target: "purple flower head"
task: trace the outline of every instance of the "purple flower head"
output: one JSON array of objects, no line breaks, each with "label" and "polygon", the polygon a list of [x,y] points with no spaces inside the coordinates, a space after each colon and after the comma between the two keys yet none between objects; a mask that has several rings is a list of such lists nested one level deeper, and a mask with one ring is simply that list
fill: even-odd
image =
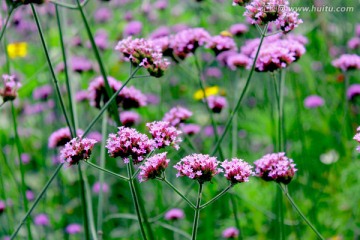
[{"label": "purple flower head", "polygon": [[89,100],[89,96],[88,98],[89,92],[86,90],[81,90],[77,92],[76,92],[75,96],[75,100],[78,102],[84,102]]},{"label": "purple flower head", "polygon": [[126,127],[130,127],[139,123],[140,121],[140,115],[138,113],[130,111],[124,111],[120,112],[120,120],[123,126],[124,125]]},{"label": "purple flower head", "polygon": [[151,135],[155,142],[157,148],[164,148],[168,146],[173,146],[176,150],[180,149],[178,144],[182,141],[179,137],[182,131],[178,131],[175,127],[171,126],[169,122],[161,121],[154,121],[156,122],[147,123],[146,125],[148,128]]},{"label": "purple flower head", "polygon": [[231,70],[235,70],[238,68],[249,68],[252,62],[252,60],[247,56],[243,54],[236,54],[229,56],[227,59],[226,64]]},{"label": "purple flower head", "polygon": [[150,39],[155,39],[165,37],[170,35],[170,31],[169,27],[165,26],[160,26],[160,27],[153,31],[150,36]]},{"label": "purple flower head", "polygon": [[187,29],[177,33],[173,37],[170,42],[170,48],[174,49],[174,53],[178,58],[182,59],[185,59],[188,55],[194,53],[199,46],[202,46],[207,43],[210,38],[211,37],[209,33],[202,28],[194,28],[190,29]]},{"label": "purple flower head", "polygon": [[232,5],[235,6],[244,6],[250,2],[252,0],[233,0]]},{"label": "purple flower head", "polygon": [[6,203],[4,201],[0,200],[0,214],[4,212],[6,208]]},{"label": "purple flower head", "polygon": [[146,96],[139,90],[132,86],[130,87],[124,87],[119,94],[119,99],[120,103],[124,109],[137,108],[147,105]]},{"label": "purple flower head", "polygon": [[29,163],[31,159],[30,155],[26,153],[22,153],[21,156],[21,160],[23,164],[28,164]]},{"label": "purple flower head", "polygon": [[216,59],[218,61],[221,66],[227,66],[227,62],[230,56],[232,56],[238,54],[236,51],[223,51],[225,52],[221,52],[218,56],[217,54]]},{"label": "purple flower head", "polygon": [[42,226],[48,226],[50,222],[48,216],[45,214],[38,214],[37,216],[36,214],[34,221],[35,225]]},{"label": "purple flower head", "polygon": [[[105,30],[101,29],[97,31],[94,37],[94,40],[96,45],[100,50],[104,50],[108,48],[108,34]],[[91,47],[91,45],[89,41],[88,46],[90,49]]]},{"label": "purple flower head", "polygon": [[100,193],[102,187],[102,192],[104,193],[108,193],[109,191],[109,186],[105,183],[104,182],[101,186],[100,182],[96,182],[93,186],[92,191],[93,189],[93,192],[97,194]]},{"label": "purple flower head", "polygon": [[216,36],[214,36],[208,39],[207,41],[206,48],[212,49],[214,51],[215,55],[217,55],[222,52],[227,51],[237,51],[237,47],[235,42],[232,37],[220,35]]},{"label": "purple flower head", "polygon": [[282,30],[284,34],[288,33],[297,27],[298,27],[299,24],[303,23],[303,21],[297,17],[299,17],[299,15],[297,12],[288,10],[285,14],[281,14],[277,20],[275,22],[276,26]]},{"label": "purple flower head", "polygon": [[30,201],[34,200],[35,196],[33,192],[30,190],[26,190],[26,198]]},{"label": "purple flower head", "polygon": [[150,75],[156,77],[161,77],[164,73],[164,72],[168,67],[170,63],[167,59],[164,59],[160,48],[153,44],[151,40],[139,39],[132,39],[132,37],[129,37],[120,41],[119,41],[115,49],[123,54],[125,58],[129,59],[133,65],[142,67],[146,68]]},{"label": "purple flower head", "polygon": [[[109,97],[105,89],[105,84],[104,80],[102,76],[100,76],[95,78],[95,79],[91,81],[88,90],[88,98],[90,101],[90,105],[97,108],[101,109],[101,101],[102,99],[105,104],[109,99]],[[118,91],[122,87],[122,83],[116,80],[115,78],[108,76],[107,79],[109,83],[109,85],[113,92],[114,92]],[[116,100],[117,103],[120,103],[120,97],[117,97]]]},{"label": "purple flower head", "polygon": [[154,141],[150,139],[144,134],[139,133],[139,132],[132,128],[123,127],[119,127],[117,134],[109,134],[109,136],[106,143],[106,147],[110,156],[114,158],[119,157],[123,158],[125,163],[129,163],[129,158],[131,157],[134,164],[136,164],[144,160],[144,156],[151,152],[154,148]]},{"label": "purple flower head", "polygon": [[352,84],[347,90],[347,97],[349,100],[353,100],[355,97],[360,95],[360,84]]},{"label": "purple flower head", "polygon": [[165,219],[168,220],[176,220],[183,219],[185,215],[183,210],[178,208],[175,208],[171,209],[165,213]]},{"label": "purple flower head", "polygon": [[81,232],[82,230],[82,228],[80,224],[72,223],[74,224],[70,224],[66,227],[66,231],[67,233],[73,235],[71,234],[76,234]]},{"label": "purple flower head", "polygon": [[347,44],[348,48],[353,50],[359,48],[360,46],[360,38],[358,37],[353,37],[355,38],[351,38],[348,42]]},{"label": "purple flower head", "polygon": [[210,157],[209,155],[197,154],[193,154],[183,158],[173,167],[178,170],[177,177],[186,176],[191,179],[199,181],[201,184],[205,182],[210,181],[216,175],[223,171],[218,167],[219,163],[216,157]]},{"label": "purple flower head", "polygon": [[332,61],[332,65],[337,68],[341,69],[342,71],[346,71],[351,70],[360,69],[360,56],[359,56],[355,54],[343,54],[338,58]]},{"label": "purple flower head", "polygon": [[168,166],[168,164],[170,161],[167,157],[167,151],[163,153],[157,154],[147,159],[144,164],[140,166],[139,181],[142,182],[146,181],[150,179],[154,179],[158,177],[161,177],[163,173]]},{"label": "purple flower head", "polygon": [[96,140],[97,142],[101,142],[102,140],[102,134],[100,132],[94,131],[92,132],[90,132],[87,136],[87,138]]},{"label": "purple flower head", "polygon": [[95,11],[94,16],[95,21],[99,23],[104,23],[108,21],[112,18],[112,14],[110,9],[105,7],[100,7],[102,8],[99,8]]},{"label": "purple flower head", "polygon": [[[48,140],[48,147],[51,148],[61,147],[63,146],[72,139],[71,134],[71,133],[68,127],[64,127],[66,128],[61,128],[53,132],[50,136]],[[82,135],[83,131],[79,129],[78,131],[77,129],[77,136]]]},{"label": "purple flower head", "polygon": [[192,116],[192,112],[185,108],[180,106],[178,106],[173,108],[163,116],[163,121],[168,122],[173,126],[177,126]]},{"label": "purple flower head", "polygon": [[0,88],[0,95],[3,99],[3,102],[10,101],[14,100],[17,96],[17,89],[21,87],[21,83],[18,82],[15,75],[8,75],[4,74],[3,76],[2,74],[3,84],[3,88]]},{"label": "purple flower head", "polygon": [[168,4],[168,1],[166,0],[158,0],[154,3],[154,7],[159,10],[163,10],[167,8]]},{"label": "purple flower head", "polygon": [[241,159],[234,158],[230,161],[226,160],[221,163],[221,166],[224,170],[224,175],[226,178],[228,180],[233,184],[244,182],[248,182],[249,181],[249,177],[254,175],[254,173],[252,170],[253,167],[249,164]]},{"label": "purple flower head", "polygon": [[294,176],[297,169],[296,169],[292,159],[287,158],[283,152],[281,153],[276,153],[268,154],[264,156],[260,159],[254,162],[256,168],[255,169],[256,176],[260,177],[266,181],[274,181],[285,184],[289,184]]},{"label": "purple flower head", "polygon": [[142,27],[143,27],[141,22],[137,21],[132,21],[128,23],[125,27],[124,32],[124,36],[130,36],[139,35],[141,33],[142,29]]},{"label": "purple flower head", "polygon": [[201,129],[201,127],[199,125],[195,124],[180,124],[180,126],[179,126],[182,131],[183,132],[188,135],[191,136],[199,133]]},{"label": "purple flower head", "polygon": [[52,94],[53,90],[51,86],[52,85],[46,85],[39,87],[35,89],[34,90],[32,95],[33,97],[33,99],[38,100],[46,101],[51,94]]},{"label": "purple flower head", "polygon": [[69,166],[73,165],[78,164],[80,160],[86,160],[90,158],[91,153],[94,146],[97,141],[93,139],[83,138],[73,138],[70,142],[66,143],[63,149],[61,149],[60,154],[60,159],[63,163],[67,162]]},{"label": "purple flower head", "polygon": [[222,236],[227,239],[236,239],[239,235],[239,230],[237,228],[233,227],[228,227],[230,228],[226,228],[222,233]]},{"label": "purple flower head", "polygon": [[208,105],[211,110],[215,113],[220,113],[224,107],[225,108],[227,105],[227,101],[225,97],[220,96],[216,96],[212,95],[213,96],[208,96],[207,99]]},{"label": "purple flower head", "polygon": [[208,77],[218,78],[222,78],[222,72],[220,68],[216,67],[210,67],[206,69],[205,74]]},{"label": "purple flower head", "polygon": [[238,23],[239,24],[235,24],[229,27],[231,28],[229,30],[232,35],[237,36],[241,36],[247,32],[248,32],[248,26],[246,24]]},{"label": "purple flower head", "polygon": [[321,97],[316,95],[312,95],[305,98],[304,102],[304,106],[307,108],[315,108],[323,106],[325,103],[324,99]]}]

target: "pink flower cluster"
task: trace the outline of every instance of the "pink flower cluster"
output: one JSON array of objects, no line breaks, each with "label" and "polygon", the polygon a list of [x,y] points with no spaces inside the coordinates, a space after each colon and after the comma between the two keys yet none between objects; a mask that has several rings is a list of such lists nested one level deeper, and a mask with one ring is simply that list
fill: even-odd
[{"label": "pink flower cluster", "polygon": [[213,36],[207,40],[206,47],[207,48],[211,49],[214,51],[215,55],[217,55],[221,52],[231,50],[237,51],[237,47],[236,44],[232,37],[227,36],[217,35],[218,36]]},{"label": "pink flower cluster", "polygon": [[244,24],[240,23],[236,24],[235,24],[231,26],[229,30],[232,35],[237,36],[241,36],[247,32],[248,32],[248,26]]},{"label": "pink flower cluster", "polygon": [[249,177],[254,175],[254,173],[252,170],[253,167],[249,164],[241,159],[234,158],[230,161],[226,160],[221,163],[221,166],[224,170],[224,175],[228,181],[229,180],[233,184],[244,182],[248,182],[249,181]]},{"label": "pink flower cluster", "polygon": [[297,170],[295,167],[296,166],[293,162],[293,160],[286,157],[284,152],[276,153],[268,154],[264,156],[260,159],[254,162],[255,166],[255,172],[257,176],[267,181],[275,181],[279,183],[287,184],[290,183],[295,174]]},{"label": "pink flower cluster", "polygon": [[[50,136],[48,140],[48,147],[51,148],[62,147],[72,139],[70,129],[67,127],[63,128],[61,128],[53,132]],[[82,135],[83,131],[80,129],[77,130],[77,134],[78,136]]]},{"label": "pink flower cluster", "polygon": [[338,58],[332,61],[332,65],[342,70],[343,71],[353,70],[358,69],[356,70],[360,69],[360,56],[359,56],[355,54],[343,54]]},{"label": "pink flower cluster", "polygon": [[[89,98],[91,106],[98,108],[101,108],[101,99],[105,104],[109,99],[109,97],[105,89],[105,84],[104,80],[102,76],[99,76],[90,82],[88,90],[89,94]],[[122,83],[118,81],[114,78],[108,75],[107,79],[110,87],[113,91],[114,92],[118,91],[121,87]],[[120,103],[120,97],[116,99],[116,103]]]},{"label": "pink flower cluster", "polygon": [[207,102],[210,109],[215,113],[220,113],[224,107],[225,108],[227,105],[227,101],[225,97],[219,96],[212,96],[214,95],[207,97]]},{"label": "pink flower cluster", "polygon": [[81,138],[73,138],[70,142],[66,143],[63,149],[61,149],[60,154],[60,161],[64,162],[68,162],[69,166],[76,164],[78,164],[80,160],[85,160],[89,159],[92,150],[94,146],[97,141],[93,139],[83,138],[79,137]]},{"label": "pink flower cluster", "polygon": [[110,156],[114,158],[119,157],[123,158],[125,163],[129,163],[129,158],[131,157],[134,164],[136,164],[144,160],[144,156],[149,153],[154,149],[154,140],[149,139],[145,134],[142,134],[132,128],[123,127],[119,127],[117,134],[109,134],[109,136],[106,143],[106,147]]},{"label": "pink flower cluster", "polygon": [[146,125],[148,128],[151,135],[155,142],[156,147],[160,149],[169,146],[173,146],[176,150],[180,149],[178,144],[182,141],[179,137],[181,133],[181,131],[177,130],[175,127],[171,126],[169,122],[161,121],[154,121],[156,122],[147,123]]},{"label": "pink flower cluster", "polygon": [[249,68],[252,62],[252,60],[247,56],[243,54],[233,54],[228,57],[226,61],[226,65],[232,70],[236,70],[238,68]]},{"label": "pink flower cluster", "polygon": [[222,233],[222,236],[227,239],[236,239],[239,235],[239,230],[237,228],[233,227],[228,227],[230,228],[226,228]]},{"label": "pink flower cluster", "polygon": [[248,19],[251,24],[255,24],[262,25],[272,22],[285,33],[289,32],[295,28],[304,21],[298,18],[299,14],[297,12],[293,11],[289,8],[289,2],[286,0],[252,0],[249,4],[245,6],[246,10],[244,14]]},{"label": "pink flower cluster", "polygon": [[176,126],[183,122],[192,116],[192,112],[185,108],[180,106],[178,106],[171,109],[170,110],[170,111],[165,114],[163,118],[163,121],[168,122],[173,126]]},{"label": "pink flower cluster", "polygon": [[34,90],[32,95],[34,100],[41,100],[46,101],[50,95],[51,95],[53,90],[51,85],[44,85],[35,89]]},{"label": "pink flower cluster", "polygon": [[140,119],[140,115],[138,113],[130,111],[122,111],[120,114],[120,120],[123,126],[124,125],[126,127],[130,127],[134,125],[139,123]]},{"label": "pink flower cluster", "polygon": [[199,154],[193,154],[183,158],[173,167],[178,170],[177,177],[183,176],[187,176],[191,179],[199,181],[201,184],[205,182],[210,181],[216,175],[223,170],[218,167],[219,163],[216,157],[210,157],[209,155]]},{"label": "pink flower cluster", "polygon": [[[357,141],[359,144],[360,142],[360,127],[358,127],[357,130],[357,132],[353,139]],[[360,152],[360,147],[359,145],[356,149],[356,150]]]},{"label": "pink flower cluster", "polygon": [[132,37],[129,37],[120,41],[119,41],[115,49],[123,53],[125,57],[129,59],[135,66],[141,66],[147,69],[150,75],[156,77],[161,77],[164,73],[164,72],[168,67],[170,63],[167,59],[164,59],[161,50],[157,47],[154,46],[150,40],[140,39],[132,39]]},{"label": "pink flower cluster", "polygon": [[315,108],[323,106],[325,103],[324,99],[322,97],[315,95],[311,95],[306,98],[305,98],[304,102],[304,106],[307,108]]},{"label": "pink flower cluster", "polygon": [[150,179],[154,179],[157,177],[161,177],[162,174],[168,166],[168,163],[171,161],[166,157],[167,153],[165,152],[163,153],[157,154],[147,159],[144,164],[139,167],[140,168],[140,172],[138,177],[140,182],[142,182],[146,181]]},{"label": "pink flower cluster", "polygon": [[176,220],[183,219],[185,215],[183,210],[182,209],[174,208],[172,209],[171,209],[165,213],[165,219],[168,220]]},{"label": "pink flower cluster", "polygon": [[15,75],[10,75],[4,74],[3,76],[2,74],[3,84],[3,88],[0,88],[0,95],[3,99],[3,102],[10,101],[14,100],[17,96],[17,89],[21,87],[21,83],[19,83],[16,79]]},{"label": "pink flower cluster", "polygon": [[121,104],[124,109],[137,108],[148,105],[147,104],[147,99],[145,95],[139,90],[134,87],[135,86],[132,86],[128,87],[124,87],[120,92],[118,96]]}]

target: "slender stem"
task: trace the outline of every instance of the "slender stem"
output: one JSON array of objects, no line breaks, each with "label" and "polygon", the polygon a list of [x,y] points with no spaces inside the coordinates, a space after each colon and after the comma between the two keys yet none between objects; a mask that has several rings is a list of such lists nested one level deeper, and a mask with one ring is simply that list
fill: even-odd
[{"label": "slender stem", "polygon": [[130,179],[126,177],[115,173],[111,171],[101,167],[95,164],[88,161],[86,161],[84,162],[92,167],[104,172],[116,177],[122,180],[129,181]]},{"label": "slender stem", "polygon": [[266,31],[267,31],[268,25],[265,25],[264,29],[262,32],[259,45],[256,54],[250,71],[243,90],[240,96],[234,109],[230,115],[228,120],[225,126],[225,128],[221,136],[220,137],[219,141],[216,142],[214,149],[211,155],[214,155],[218,150],[222,141],[223,141],[235,115],[239,109],[240,106],[243,98],[245,95],[249,86],[250,81],[254,72],[257,59],[262,45],[264,40]]},{"label": "slender stem", "polygon": [[240,231],[239,232],[238,240],[242,240],[242,238],[243,240],[241,227],[239,219],[237,215],[237,207],[236,200],[234,196],[230,194],[231,205],[232,205],[234,217],[235,224],[236,228]]},{"label": "slender stem", "polygon": [[284,220],[283,203],[283,197],[281,193],[281,191],[278,187],[276,194],[276,201],[278,213],[277,214],[278,225],[279,235],[279,239],[284,240],[285,240],[285,229]]},{"label": "slender stem", "polygon": [[194,219],[193,223],[192,236],[191,240],[196,240],[197,236],[198,225],[200,212],[200,207],[202,195],[203,185],[202,183],[199,183],[199,188],[197,200],[195,211]]},{"label": "slender stem", "polygon": [[[79,7],[76,5],[71,4],[55,1],[57,0],[50,0],[50,2],[57,6],[58,6],[70,9],[76,9]],[[82,3],[81,4],[82,7],[86,6],[86,5],[89,1],[90,0],[86,0]]]},{"label": "slender stem", "polygon": [[319,239],[323,240],[325,239],[319,232],[315,227],[306,217],[299,208],[289,194],[288,190],[285,188],[280,184],[279,184],[281,189],[284,193],[286,197],[287,197],[291,204],[295,209],[301,217],[311,229],[312,229]]},{"label": "slender stem", "polygon": [[[6,29],[12,14],[14,10],[14,9],[11,5],[9,9],[8,15],[3,26],[1,28],[0,36],[0,40],[1,42],[3,35],[4,37],[5,31]],[[6,48],[5,51],[7,51]]]},{"label": "slender stem", "polygon": [[5,101],[0,104],[0,109],[6,102]]},{"label": "slender stem", "polygon": [[279,126],[280,130],[279,131],[279,135],[281,138],[279,141],[281,149],[279,150],[286,152],[286,142],[285,133],[284,114],[284,97],[285,79],[285,71],[280,70],[280,74],[279,72],[280,77],[279,90],[280,95],[279,100]]},{"label": "slender stem", "polygon": [[211,204],[217,200],[230,190],[230,189],[235,185],[231,184],[227,187],[217,195],[213,198],[204,204],[200,206],[200,209],[203,209]]},{"label": "slender stem", "polygon": [[27,212],[22,220],[19,224],[14,232],[11,236],[11,240],[15,239],[20,229],[30,215],[37,205],[47,190],[50,185],[57,175],[64,164],[63,163],[59,165],[58,166],[55,171],[46,184],[38,196],[35,200],[31,208]]},{"label": "slender stem", "polygon": [[[91,44],[93,50],[99,66],[101,74],[104,80],[105,85],[105,89],[108,96],[110,96],[113,94],[113,90],[110,87],[108,80],[106,71],[101,57],[98,48],[96,44],[88,22],[80,2],[80,0],[76,0],[78,8],[81,14],[82,19]],[[121,125],[116,103],[114,102],[113,102],[109,109],[117,125]]]},{"label": "slender stem", "polygon": [[195,209],[195,205],[183,194],[173,185],[164,177],[165,178],[159,178],[159,180],[163,181],[165,183],[171,188],[182,198],[194,209]]},{"label": "slender stem", "polygon": [[[200,88],[203,94],[203,97],[204,103],[208,112],[213,129],[216,143],[219,139],[219,136],[217,127],[216,123],[214,119],[213,113],[209,106],[207,97],[204,85],[202,78],[202,71],[198,59],[195,54],[194,56],[195,60],[195,64],[198,72],[198,79]],[[220,146],[219,148],[219,152],[221,160],[224,160],[224,157]]]},{"label": "slender stem", "polygon": [[51,75],[52,75],[53,81],[60,103],[63,114],[65,118],[66,122],[70,129],[71,135],[74,136],[76,135],[71,128],[71,125],[67,115],[64,103],[62,98],[61,95],[60,89],[58,85],[58,81],[50,58],[47,46],[45,41],[44,36],[39,20],[36,10],[33,5],[34,4],[30,4],[38,30],[43,48],[49,67]]},{"label": "slender stem", "polygon": [[[23,201],[24,206],[26,213],[28,210],[28,200],[26,196],[25,170],[23,164],[21,157],[21,153],[22,149],[19,136],[18,133],[16,117],[15,108],[12,100],[11,103],[11,108],[13,120],[15,139],[15,141],[18,155],[18,159],[20,168],[21,178],[21,190]],[[31,240],[32,238],[31,226],[29,221],[27,221],[26,226],[27,226],[27,230],[28,238]]]},{"label": "slender stem", "polygon": [[80,192],[82,205],[83,213],[84,229],[85,235],[85,239],[88,240],[90,239],[89,231],[89,227],[87,209],[87,205],[85,193],[84,181],[83,179],[81,166],[79,163],[78,168],[79,177],[80,185]]},{"label": "slender stem", "polygon": [[[99,175],[100,189],[98,201],[98,205],[97,224],[97,228],[98,234],[100,239],[102,239],[103,233],[102,229],[103,217],[103,196],[104,196],[103,192],[104,176],[104,172],[100,170]],[[106,159],[105,150],[106,141],[107,129],[107,123],[108,117],[106,112],[103,117],[102,124],[102,138],[100,156],[100,166],[101,168],[105,168],[105,157]]]},{"label": "slender stem", "polygon": [[[133,179],[130,179],[129,184],[132,196],[133,202],[134,202],[135,210],[137,215],[138,221],[140,227],[142,238],[145,240],[147,239],[141,216],[140,211],[138,199],[138,197],[135,190]],[[127,164],[128,177],[131,178],[132,174],[132,169],[131,162]]]}]

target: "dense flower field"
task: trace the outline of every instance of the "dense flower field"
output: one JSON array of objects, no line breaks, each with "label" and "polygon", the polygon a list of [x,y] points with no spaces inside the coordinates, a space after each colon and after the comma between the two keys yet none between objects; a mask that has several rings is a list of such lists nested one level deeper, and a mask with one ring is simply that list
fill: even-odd
[{"label": "dense flower field", "polygon": [[0,7],[0,239],[193,239],[302,239],[360,239],[360,179],[359,174],[360,126],[360,26],[356,22],[359,5],[345,1],[310,0],[295,2],[284,0],[188,0],[184,1],[162,0],[3,0]]}]

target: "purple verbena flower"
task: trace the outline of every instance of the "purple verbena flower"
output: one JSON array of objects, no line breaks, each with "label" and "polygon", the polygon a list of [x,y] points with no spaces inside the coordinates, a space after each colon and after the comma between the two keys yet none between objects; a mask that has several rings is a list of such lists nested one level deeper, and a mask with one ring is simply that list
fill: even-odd
[{"label": "purple verbena flower", "polygon": [[164,148],[168,146],[173,146],[176,150],[180,149],[178,144],[182,141],[179,137],[179,136],[182,132],[176,129],[175,127],[171,126],[169,122],[161,121],[154,121],[156,122],[147,123],[146,125],[148,128],[151,135],[155,142],[157,148]]},{"label": "purple verbena flower", "polygon": [[249,181],[249,177],[254,175],[254,173],[252,170],[253,167],[249,164],[241,159],[234,158],[230,161],[226,160],[221,163],[221,166],[224,170],[224,175],[226,178],[228,180],[233,184],[244,182],[248,182]]},{"label": "purple verbena flower", "polygon": [[124,111],[120,112],[120,120],[123,126],[124,125],[126,127],[130,127],[139,123],[140,121],[140,115],[138,113],[131,111]]},{"label": "purple verbena flower", "polygon": [[78,164],[80,160],[86,160],[90,158],[91,153],[94,146],[97,141],[93,139],[83,138],[79,138],[77,137],[66,143],[63,149],[61,149],[60,154],[60,159],[63,163],[68,162],[69,166],[73,165]]},{"label": "purple verbena flower", "polygon": [[208,105],[211,110],[215,113],[220,113],[224,107],[225,108],[227,105],[227,101],[225,97],[220,96],[216,96],[212,95],[213,96],[208,96],[207,99]]},{"label": "purple verbena flower", "polygon": [[162,174],[168,166],[168,164],[170,161],[167,157],[167,153],[165,152],[163,153],[157,154],[147,159],[144,164],[139,167],[140,168],[140,172],[138,177],[140,182],[142,182],[146,181],[150,179],[154,179],[158,177],[161,177]]},{"label": "purple verbena flower", "polygon": [[171,209],[165,213],[165,219],[168,220],[176,220],[183,219],[185,215],[183,210],[178,208],[175,208]]},{"label": "purple verbena flower", "polygon": [[3,76],[2,74],[3,84],[3,88],[0,88],[0,96],[3,98],[3,102],[10,101],[14,100],[17,96],[17,90],[21,87],[21,83],[18,82],[15,75],[10,75],[4,74]]},{"label": "purple verbena flower", "polygon": [[192,116],[192,112],[185,108],[180,106],[178,106],[173,108],[163,116],[163,121],[168,122],[173,126],[177,126],[179,124],[183,122]]},{"label": "purple verbena flower", "polygon": [[36,214],[34,221],[35,225],[42,226],[48,226],[50,222],[48,216],[45,214],[38,214],[37,216]]},{"label": "purple verbena flower", "polygon": [[[71,133],[68,127],[64,127],[66,128],[61,128],[53,132],[50,136],[48,140],[48,147],[51,148],[61,147],[63,146],[72,139],[71,134]],[[81,129],[77,130],[77,134],[78,136],[82,134],[83,132]]]},{"label": "purple verbena flower", "polygon": [[332,65],[337,68],[341,69],[342,71],[346,71],[351,70],[360,69],[360,56],[359,56],[355,54],[343,54],[338,58],[332,61]]},{"label": "purple verbena flower", "polygon": [[237,228],[233,227],[228,227],[230,228],[226,228],[222,233],[222,236],[227,239],[236,239],[239,235],[239,230]]}]

